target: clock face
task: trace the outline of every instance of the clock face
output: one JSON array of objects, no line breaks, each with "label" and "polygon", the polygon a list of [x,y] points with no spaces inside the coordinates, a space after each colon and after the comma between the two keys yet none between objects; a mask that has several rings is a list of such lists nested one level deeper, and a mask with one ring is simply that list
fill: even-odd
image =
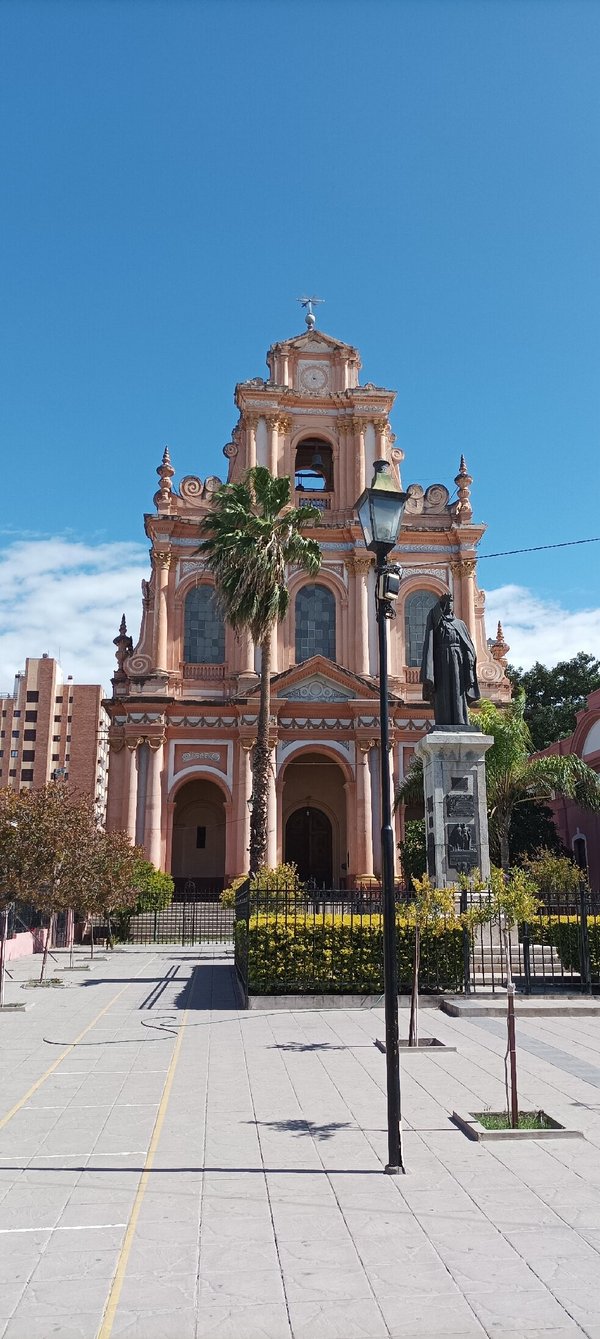
[{"label": "clock face", "polygon": [[327,387],[329,379],[328,374],[328,369],[318,364],[312,364],[303,367],[300,374],[300,384],[303,389],[307,391],[321,391]]}]

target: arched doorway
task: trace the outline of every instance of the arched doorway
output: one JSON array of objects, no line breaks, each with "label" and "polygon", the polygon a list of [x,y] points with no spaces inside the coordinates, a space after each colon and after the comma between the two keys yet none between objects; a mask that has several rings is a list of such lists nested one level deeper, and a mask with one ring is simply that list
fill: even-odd
[{"label": "arched doorway", "polygon": [[329,755],[308,750],[297,755],[286,764],[283,777],[281,815],[282,819],[282,843],[284,859],[297,864],[302,880],[314,880],[317,887],[344,887],[348,869],[346,807],[346,776],[342,767]]},{"label": "arched doorway", "polygon": [[174,812],[171,863],[171,872],[175,882],[176,896],[184,898],[217,896],[224,886],[226,817],[224,792],[212,781],[201,779],[188,781],[177,793]]},{"label": "arched doorway", "polygon": [[320,809],[310,806],[304,806],[292,812],[287,821],[285,831],[285,859],[287,863],[294,863],[297,867],[300,878],[304,881],[314,881],[317,887],[330,888],[332,884],[333,864],[332,824],[326,814]]}]

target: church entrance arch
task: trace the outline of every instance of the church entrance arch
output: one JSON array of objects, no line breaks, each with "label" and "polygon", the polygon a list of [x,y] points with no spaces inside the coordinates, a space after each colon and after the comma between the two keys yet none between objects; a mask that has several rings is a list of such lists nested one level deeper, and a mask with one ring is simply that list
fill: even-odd
[{"label": "church entrance arch", "polygon": [[192,779],[183,785],[176,795],[173,822],[171,873],[175,881],[176,897],[190,900],[195,897],[217,896],[224,886],[226,817],[225,795],[218,785],[208,779]]},{"label": "church entrance arch", "polygon": [[283,844],[284,859],[297,865],[301,878],[321,888],[344,887],[348,868],[345,774],[343,768],[328,755],[314,751],[308,751],[295,756],[284,768],[282,794]]},{"label": "church entrance arch", "polygon": [[327,815],[320,809],[310,806],[303,806],[292,813],[287,820],[285,832],[285,862],[296,864],[300,878],[304,881],[313,882],[319,888],[328,888],[332,886],[333,857],[332,825]]}]

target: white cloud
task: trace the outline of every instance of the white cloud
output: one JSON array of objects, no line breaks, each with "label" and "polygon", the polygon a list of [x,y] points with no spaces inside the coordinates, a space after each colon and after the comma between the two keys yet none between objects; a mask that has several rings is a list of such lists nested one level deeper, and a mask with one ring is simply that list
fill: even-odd
[{"label": "white cloud", "polygon": [[486,627],[488,636],[495,636],[498,619],[502,622],[505,639],[510,646],[509,663],[528,669],[536,660],[549,667],[560,661],[570,659],[582,650],[600,658],[600,608],[569,611],[556,602],[543,600],[527,588],[515,585],[507,585],[486,592]]},{"label": "white cloud", "polygon": [[129,631],[137,639],[141,613],[141,579],[149,576],[148,552],[144,545],[129,543],[89,544],[63,537],[45,538],[25,537],[0,550],[0,690],[12,690],[15,672],[24,668],[26,656],[35,657],[45,652],[61,662],[64,676],[71,674],[76,682],[101,683],[107,690],[116,665],[112,640],[117,632],[122,613],[126,613]]},{"label": "white cloud", "polygon": [[[141,611],[141,579],[150,575],[147,546],[135,543],[84,543],[67,537],[37,538],[26,535],[0,549],[0,690],[12,690],[15,672],[24,668],[26,657],[46,653],[61,661],[64,675],[71,674],[77,682],[101,683],[108,690],[115,665],[113,642],[123,611],[135,643],[139,630]],[[557,603],[545,601],[523,586],[508,585],[486,592],[486,624],[488,636],[494,636],[498,619],[502,622],[506,640],[510,645],[509,662],[528,668],[536,659],[550,666],[583,650],[600,657],[600,608],[570,612]]]}]

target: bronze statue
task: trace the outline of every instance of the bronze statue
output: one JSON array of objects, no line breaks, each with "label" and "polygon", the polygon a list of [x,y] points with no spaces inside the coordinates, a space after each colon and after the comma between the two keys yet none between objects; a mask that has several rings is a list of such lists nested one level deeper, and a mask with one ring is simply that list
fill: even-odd
[{"label": "bronze statue", "polygon": [[420,677],[424,697],[433,704],[435,725],[468,727],[468,705],[480,699],[476,670],[476,652],[468,630],[464,622],[454,616],[452,595],[448,593],[442,596],[428,614],[425,631]]}]

